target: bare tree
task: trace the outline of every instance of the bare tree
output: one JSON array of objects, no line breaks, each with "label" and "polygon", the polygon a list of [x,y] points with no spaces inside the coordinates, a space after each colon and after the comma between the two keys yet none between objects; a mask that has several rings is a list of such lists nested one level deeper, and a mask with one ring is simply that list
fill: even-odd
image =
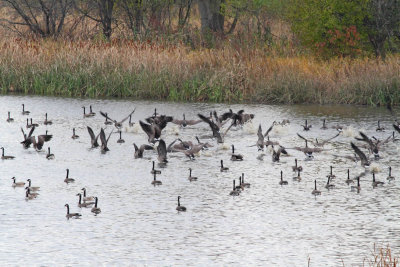
[{"label": "bare tree", "polygon": [[123,12],[126,16],[128,27],[132,32],[134,36],[141,33],[143,26],[144,26],[143,21],[143,1],[141,0],[121,0],[122,10]]}]

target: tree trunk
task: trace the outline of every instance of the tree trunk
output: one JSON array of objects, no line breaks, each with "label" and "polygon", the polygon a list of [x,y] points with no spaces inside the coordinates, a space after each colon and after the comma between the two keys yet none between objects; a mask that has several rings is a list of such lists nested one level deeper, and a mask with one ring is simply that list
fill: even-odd
[{"label": "tree trunk", "polygon": [[201,25],[202,31],[210,30],[216,32],[223,33],[225,17],[223,13],[223,4],[226,0],[198,0],[198,4],[201,20]]}]

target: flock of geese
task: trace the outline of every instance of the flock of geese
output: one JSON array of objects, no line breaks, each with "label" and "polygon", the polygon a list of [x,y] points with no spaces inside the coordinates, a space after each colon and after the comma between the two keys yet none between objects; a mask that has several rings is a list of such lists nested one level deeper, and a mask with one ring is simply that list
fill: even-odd
[{"label": "flock of geese", "polygon": [[[224,143],[228,131],[233,128],[240,128],[254,118],[255,114],[248,114],[241,110],[237,112],[230,110],[219,115],[214,111],[206,115],[198,113],[198,119],[188,121],[183,113],[183,119],[176,119],[171,116],[159,114],[156,108],[153,114],[138,122],[141,128],[146,135],[148,143],[144,144],[134,144],[134,159],[143,158],[144,154],[156,150],[159,165],[168,165],[168,153],[181,153],[191,160],[195,160],[200,151],[209,149],[214,146],[212,143],[201,141],[199,137],[195,137],[196,141],[176,139],[167,145],[162,136],[168,123],[172,123],[182,127],[189,127],[202,123],[208,125],[211,131],[209,138],[219,144]],[[328,127],[324,118],[320,130],[334,130],[335,134],[325,140],[305,138],[301,133],[296,134],[304,142],[304,146],[287,147],[275,140],[271,140],[269,135],[272,129],[278,125],[288,125],[289,121],[274,122],[268,127],[267,132],[263,132],[261,123],[258,128],[257,137],[251,147],[255,147],[259,151],[270,148],[272,162],[279,162],[282,154],[288,155],[288,150],[296,150],[305,154],[307,160],[312,160],[315,154],[328,150],[323,147],[342,134],[343,127],[339,125]],[[367,167],[375,160],[380,160],[380,152],[386,144],[397,141],[395,133],[400,133],[399,124],[396,120],[393,124],[393,131],[385,138],[381,140],[373,136],[371,137],[360,131],[358,136],[349,145],[354,153],[343,157],[354,162],[359,162],[366,170],[352,179],[350,177],[350,170],[347,171],[346,183],[354,191],[361,192],[360,178],[368,173]],[[101,153],[105,153],[109,151],[110,138],[116,129],[119,135],[118,144],[126,142],[122,137],[122,128],[125,122],[131,127],[136,123],[131,120],[136,108],[127,115],[121,121],[110,118],[107,112],[100,111],[100,115],[104,117],[104,125],[114,125],[113,129],[107,134],[103,128],[96,134],[91,127],[87,126],[91,147],[100,149]],[[27,118],[25,127],[28,132],[21,127],[23,138],[21,142],[23,149],[33,148],[37,151],[41,151],[46,143],[52,140],[53,135],[48,132],[35,136],[35,130],[40,124],[34,123],[32,118]],[[82,208],[91,208],[91,213],[98,214],[102,212],[98,205],[98,197],[86,195],[86,188],[81,188],[82,192],[77,193],[78,198],[77,207]],[[25,187],[25,200],[33,200],[39,196],[40,187],[34,187],[31,180],[27,179],[28,185],[24,182],[19,182],[13,177],[12,187]],[[237,196],[246,188],[250,188],[250,183],[244,182],[244,173],[242,173],[237,183],[233,179],[233,186],[228,195]],[[304,170],[296,158],[292,170],[295,174],[293,181],[301,182],[301,174]],[[159,187],[163,183],[156,177],[162,171],[155,169],[155,161],[152,161],[152,167],[150,171],[153,177],[151,184]],[[243,161],[245,157],[237,151],[232,143],[231,148],[231,161]],[[332,183],[336,178],[331,165],[325,189],[331,189],[336,186]],[[79,213],[71,213],[69,204],[64,204],[67,210],[66,218],[78,218],[83,216]],[[90,105],[89,112],[83,107],[83,118],[90,118],[96,116]],[[187,210],[181,203],[181,197],[177,196],[176,211],[183,212]],[[377,180],[372,170],[372,187],[382,186],[384,182]],[[2,152],[1,160],[11,160],[15,158],[10,155],[5,155],[5,148],[1,146]],[[312,195],[317,196],[322,193],[317,187],[317,182],[315,178]],[[392,175],[392,167],[388,166],[387,182],[392,181],[396,178]],[[64,182],[68,184],[76,181],[69,176],[69,169],[66,169],[66,175]],[[46,159],[51,160],[56,157],[51,152],[51,147],[47,147]],[[226,172],[230,169],[225,166],[223,160],[220,160],[219,172]],[[312,125],[306,120],[301,130],[310,132]],[[279,185],[283,186],[288,185],[288,181],[284,180],[282,169],[280,175]],[[193,182],[199,178],[192,176],[193,169],[189,168],[188,181]],[[43,124],[48,126],[53,125],[46,112]],[[22,116],[29,116],[30,112],[25,109],[26,105],[22,104]],[[71,138],[75,140],[80,138],[73,127]],[[378,120],[376,131],[381,132],[385,130]],[[11,124],[14,120],[8,111],[7,122]],[[257,158],[261,160],[267,153],[262,153]]]}]

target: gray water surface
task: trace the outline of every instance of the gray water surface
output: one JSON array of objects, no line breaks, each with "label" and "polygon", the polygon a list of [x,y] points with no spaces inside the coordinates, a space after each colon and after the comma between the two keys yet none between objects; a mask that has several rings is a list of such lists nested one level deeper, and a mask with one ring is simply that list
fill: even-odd
[{"label": "gray water surface", "polygon": [[[387,144],[381,152],[381,159],[368,168],[377,171],[377,179],[385,182],[384,187],[372,189],[370,173],[360,179],[362,189],[359,193],[351,192],[345,181],[349,168],[352,178],[364,170],[360,165],[340,156],[353,154],[349,145],[359,130],[381,139],[391,135],[393,118],[384,108],[375,108],[340,106],[292,106],[193,104],[106,100],[90,100],[36,97],[0,96],[0,145],[5,148],[5,154],[16,156],[14,160],[1,160],[0,197],[0,265],[82,265],[184,266],[193,265],[244,266],[306,266],[310,257],[310,266],[361,266],[366,259],[370,259],[374,244],[384,246],[388,244],[398,254],[400,245],[399,142]],[[151,162],[158,159],[155,151],[146,151],[144,159],[134,159],[133,143],[147,144],[147,137],[137,125],[123,128],[124,144],[117,144],[118,134],[113,134],[110,139],[110,152],[102,155],[98,149],[90,149],[90,141],[86,126],[91,126],[97,134],[105,124],[98,111],[106,111],[111,118],[121,119],[136,107],[134,121],[150,116],[156,106],[159,112],[180,118],[184,112],[187,119],[195,119],[197,113],[207,114],[215,108],[220,114],[230,108],[256,114],[253,122],[228,132],[224,145],[217,145],[215,140],[207,139],[214,147],[190,161],[181,153],[169,154],[169,162],[158,177],[163,183],[160,187],[152,187]],[[290,125],[275,127],[269,136],[288,148],[305,145],[296,132],[308,137],[324,139],[337,134],[336,129],[320,130],[323,117],[330,127],[339,124],[345,126],[344,133],[324,148],[328,150],[315,155],[314,160],[306,161],[303,153],[292,150],[277,163],[272,162],[270,149],[265,150],[266,156],[261,160],[256,159],[262,152],[251,146],[257,141],[257,127],[261,123],[264,132],[273,121],[290,120]],[[46,130],[55,137],[44,146],[43,152],[37,152],[32,148],[25,150],[20,143],[23,139],[21,128],[31,116],[39,125],[34,135],[44,134]],[[209,125],[202,123],[182,129],[170,123],[162,135],[168,144],[176,138],[195,141],[194,136],[210,135]],[[102,213],[95,217],[88,209],[78,208],[76,195],[85,186],[89,195],[98,196]],[[40,197],[26,202],[24,189],[11,187],[13,175],[19,181],[32,180],[32,186],[41,186]],[[231,197],[232,180],[237,178],[243,173],[252,187],[244,190],[239,197]],[[324,188],[330,164],[334,166],[336,189],[328,191]],[[301,182],[294,182],[292,168],[296,157],[304,169]],[[243,162],[230,162],[231,144],[245,157]],[[81,219],[66,219],[66,203],[70,203],[71,211],[83,213]],[[94,118],[82,118],[82,107],[91,105],[97,114]],[[178,195],[182,197],[180,203],[188,208],[186,214],[175,211]],[[68,167],[76,182],[69,184],[63,182]],[[316,198],[311,195],[315,178],[322,195]],[[303,132],[301,125],[306,117],[313,126],[309,132]],[[386,181],[390,164],[397,179],[390,183]],[[279,183],[281,169],[290,185],[281,187]],[[225,174],[219,171],[219,162],[222,158],[229,169]],[[375,131],[378,118],[387,130],[381,133]],[[55,160],[47,160],[45,156],[49,145],[55,156]],[[46,111],[53,122],[51,126],[42,125]],[[188,182],[188,167],[199,180],[195,182]],[[31,113],[30,117],[21,115],[22,102]],[[11,111],[14,123],[6,123],[7,111]],[[81,139],[71,139],[73,126]],[[105,132],[109,133],[114,126],[107,126]]]}]

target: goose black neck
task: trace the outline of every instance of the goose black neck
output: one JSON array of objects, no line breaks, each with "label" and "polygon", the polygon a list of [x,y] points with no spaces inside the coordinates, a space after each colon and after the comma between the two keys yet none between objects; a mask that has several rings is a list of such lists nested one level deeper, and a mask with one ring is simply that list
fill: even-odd
[{"label": "goose black neck", "polygon": [[8,118],[10,118],[10,112],[8,112]]},{"label": "goose black neck", "polygon": [[47,113],[45,113],[45,116],[47,122]]},{"label": "goose black neck", "polygon": [[97,196],[96,198],[95,196],[95,208],[97,208],[98,200]]},{"label": "goose black neck", "polygon": [[83,196],[86,197],[86,189],[85,188],[81,189],[83,190]]},{"label": "goose black neck", "polygon": [[81,204],[82,196],[79,192],[78,197],[79,195],[79,204]]},{"label": "goose black neck", "polygon": [[69,213],[69,205],[67,204],[65,205],[67,209],[67,216]]},{"label": "goose black neck", "polygon": [[120,135],[120,139],[122,139],[122,131],[120,131],[119,134]]},{"label": "goose black neck", "polygon": [[373,171],[373,182],[375,182],[375,173]]},{"label": "goose black neck", "polygon": [[332,171],[333,167],[331,166],[330,166],[330,173],[332,176]]},{"label": "goose black neck", "polygon": [[235,180],[233,180],[233,190],[235,190]]},{"label": "goose black neck", "polygon": [[300,170],[298,170],[298,177],[300,177]]},{"label": "goose black neck", "polygon": [[221,165],[221,168],[223,168],[223,160],[220,161]]},{"label": "goose black neck", "polygon": [[357,186],[360,187],[360,178],[358,176],[357,181]]},{"label": "goose black neck", "polygon": [[315,179],[315,190],[317,190],[317,184]]},{"label": "goose black neck", "polygon": [[281,176],[281,180],[283,180],[283,171],[280,172]]},{"label": "goose black neck", "polygon": [[350,179],[349,168],[347,172],[348,176],[347,174],[348,180]]},{"label": "goose black neck", "polygon": [[243,172],[241,176],[242,177],[242,181],[244,184],[244,174]]},{"label": "goose black neck", "polygon": [[185,118],[185,114],[183,114],[183,119],[186,120]]},{"label": "goose black neck", "polygon": [[67,171],[66,178],[70,177],[69,176],[69,169],[65,170]]},{"label": "goose black neck", "polygon": [[154,181],[156,181],[156,172],[154,172]]},{"label": "goose black neck", "polygon": [[48,147],[48,153],[50,156],[50,147]]},{"label": "goose black neck", "polygon": [[232,154],[234,154],[234,145],[232,145]]},{"label": "goose black neck", "polygon": [[191,176],[192,170],[193,169],[189,168],[190,174],[190,178]]},{"label": "goose black neck", "polygon": [[389,176],[391,176],[391,172],[392,168],[390,166],[389,168]]},{"label": "goose black neck", "polygon": [[27,127],[29,124],[29,119],[27,117],[26,122]]},{"label": "goose black neck", "polygon": [[132,115],[130,115],[129,118],[129,123],[131,123],[131,119]]},{"label": "goose black neck", "polygon": [[153,160],[152,164],[152,168],[154,171],[155,167],[155,162]]},{"label": "goose black neck", "polygon": [[297,159],[295,159],[295,166],[297,169]]},{"label": "goose black neck", "polygon": [[83,107],[84,114],[86,114],[85,111],[85,107]]},{"label": "goose black neck", "polygon": [[4,148],[2,146],[1,150],[2,148],[2,155],[4,158]]},{"label": "goose black neck", "polygon": [[178,208],[180,205],[180,196],[178,196]]},{"label": "goose black neck", "polygon": [[28,179],[28,186],[31,187],[31,181],[32,180]]}]

